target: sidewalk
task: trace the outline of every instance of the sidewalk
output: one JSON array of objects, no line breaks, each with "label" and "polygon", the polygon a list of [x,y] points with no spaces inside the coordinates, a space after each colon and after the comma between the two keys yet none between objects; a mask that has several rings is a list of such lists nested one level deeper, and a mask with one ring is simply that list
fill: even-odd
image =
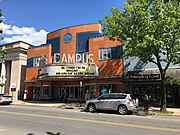
[{"label": "sidewalk", "polygon": [[[180,108],[167,108],[168,113],[169,112],[172,112],[172,114],[166,114],[169,115],[176,116],[180,116]],[[151,107],[151,110],[155,110],[156,111],[160,110],[160,108]]]},{"label": "sidewalk", "polygon": [[[84,109],[84,103],[81,103],[81,106],[80,103],[67,103],[49,102],[33,101],[24,102],[22,101],[15,101],[11,104],[14,105],[30,106],[48,107],[55,108],[73,109],[77,109],[82,110]],[[169,112],[172,112],[172,114],[166,114],[169,116],[180,116],[180,108],[167,108],[168,113]],[[150,111],[154,110],[152,111],[158,111],[159,109],[160,108],[152,107],[151,106]],[[164,115],[162,114],[157,114],[160,115]]]},{"label": "sidewalk", "polygon": [[48,102],[34,101],[29,101],[25,102],[21,101],[14,101],[14,102],[10,104],[14,105],[29,106],[35,106],[44,107],[57,108],[72,109],[84,109],[84,103],[81,103],[81,106],[80,103],[64,103],[52,102]]}]

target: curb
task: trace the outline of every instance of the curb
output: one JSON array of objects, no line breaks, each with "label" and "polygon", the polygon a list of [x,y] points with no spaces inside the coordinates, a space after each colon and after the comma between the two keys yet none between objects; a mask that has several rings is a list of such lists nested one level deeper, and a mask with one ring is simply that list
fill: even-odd
[{"label": "curb", "polygon": [[84,108],[85,107],[80,107],[76,106],[63,104],[59,105],[45,105],[41,104],[43,105],[38,104],[34,104],[22,103],[11,103],[11,105],[23,106],[27,106],[40,107],[44,107],[55,108],[68,109],[74,109],[83,110]]},{"label": "curb", "polygon": [[[81,111],[85,109],[85,107],[82,107],[74,105],[63,104],[55,105],[50,105],[36,104],[21,103],[11,103],[11,105],[23,106],[27,106],[40,107],[45,107],[54,108],[69,109],[76,109]],[[151,109],[147,115],[146,112],[140,110],[140,111],[134,113],[133,115],[140,116],[153,116],[151,115],[156,116],[154,115],[159,116],[169,116],[180,117],[180,114],[173,114],[174,112],[171,114],[158,114],[154,112],[151,111]]]},{"label": "curb", "polygon": [[180,115],[176,114],[154,114],[157,116],[171,116],[174,117],[172,116],[176,117],[180,117]]}]

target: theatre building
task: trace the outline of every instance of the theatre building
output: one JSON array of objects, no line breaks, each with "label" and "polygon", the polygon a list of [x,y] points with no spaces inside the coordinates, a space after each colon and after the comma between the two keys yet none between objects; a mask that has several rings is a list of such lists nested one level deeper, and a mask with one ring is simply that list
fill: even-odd
[{"label": "theatre building", "polygon": [[102,94],[101,91],[105,89],[107,93],[108,92],[124,92],[123,83],[123,79],[122,77],[124,72],[123,68],[122,49],[122,44],[118,41],[111,41],[106,37],[102,35],[101,30],[101,26],[98,24],[89,24],[85,25],[81,25],[64,28],[51,32],[47,35],[47,39],[46,44],[31,47],[28,49],[27,56],[27,63],[25,85],[25,90],[27,90],[27,99],[34,100],[51,100],[58,101],[61,99],[62,95],[66,96],[68,101],[84,101],[88,99],[93,98]]}]

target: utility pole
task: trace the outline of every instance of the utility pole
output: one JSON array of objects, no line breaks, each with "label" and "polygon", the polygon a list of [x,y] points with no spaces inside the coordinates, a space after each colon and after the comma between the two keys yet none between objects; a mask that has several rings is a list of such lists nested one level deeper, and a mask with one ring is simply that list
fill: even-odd
[{"label": "utility pole", "polygon": [[79,95],[80,109],[81,107],[81,97],[83,85],[83,82],[81,80],[80,82]]}]

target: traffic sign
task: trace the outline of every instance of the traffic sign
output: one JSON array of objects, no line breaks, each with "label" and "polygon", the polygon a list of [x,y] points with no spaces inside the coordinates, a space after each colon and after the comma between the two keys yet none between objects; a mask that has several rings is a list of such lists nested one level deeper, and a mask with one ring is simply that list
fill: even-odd
[{"label": "traffic sign", "polygon": [[11,86],[9,86],[13,89],[17,88],[16,87],[16,83],[11,83]]}]

